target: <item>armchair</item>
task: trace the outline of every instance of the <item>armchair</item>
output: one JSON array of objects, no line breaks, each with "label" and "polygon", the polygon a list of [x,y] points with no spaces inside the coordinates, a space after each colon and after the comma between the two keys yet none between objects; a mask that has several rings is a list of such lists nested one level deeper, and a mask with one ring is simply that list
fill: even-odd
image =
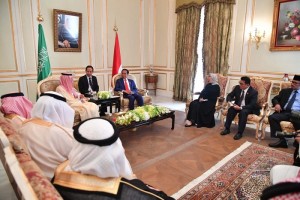
[{"label": "armchair", "polygon": [[[218,82],[220,87],[220,95],[217,100],[215,108],[217,110],[214,112],[218,113],[218,117],[219,116],[221,109],[225,99],[226,89],[228,81],[228,77],[224,76],[220,74],[217,74],[218,78]],[[188,113],[190,102],[191,104],[192,100],[187,100],[186,104],[186,108],[185,110],[186,114]],[[199,92],[195,92],[197,93],[193,93],[193,95],[196,95],[201,93]]]},{"label": "armchair", "polygon": [[[251,80],[251,86],[258,91],[258,102],[257,102],[261,107],[260,113],[259,115],[251,114],[248,115],[247,122],[249,124],[255,124],[256,126],[256,139],[260,138],[259,137],[259,131],[262,121],[265,117],[267,113],[268,109],[268,104],[270,97],[272,82],[273,81],[267,80],[262,79],[264,78],[258,77],[252,77]],[[230,106],[228,102],[227,104],[221,111],[221,123],[224,124],[224,121],[226,117],[228,110]],[[234,121],[237,125],[238,122],[238,117],[236,116],[234,120]]]},{"label": "armchair", "polygon": [[[274,108],[270,106],[272,106],[273,105],[269,106],[266,116],[263,121],[262,124],[262,132],[261,139],[264,139],[265,135],[265,130],[269,125],[268,116],[272,114],[274,112]],[[280,124],[281,128],[283,132],[295,132],[295,130],[293,124],[289,121],[281,121]],[[286,88],[290,88],[291,87],[291,83],[289,82],[281,82],[280,85],[280,89],[279,91]]]},{"label": "armchair", "polygon": [[[40,96],[40,94],[49,91],[54,91],[55,93],[57,86],[61,85],[60,84],[60,76],[50,76],[45,79],[39,82],[37,86],[38,96]],[[78,111],[75,111],[74,124],[74,125],[78,124],[81,120],[80,115]],[[78,81],[74,81],[73,85],[76,90],[78,90]]]},{"label": "armchair", "polygon": [[[127,98],[123,98],[123,93],[121,92],[115,92],[114,90],[114,95],[120,96],[120,107],[122,111],[126,111],[129,110],[129,100]],[[152,100],[151,96],[148,96],[148,90],[142,89],[138,89],[138,93],[143,96],[144,101],[144,105],[148,105],[152,104]],[[115,88],[116,81],[123,76],[120,75],[122,74],[117,74],[112,77],[112,87]],[[133,79],[137,86],[138,87],[135,76],[131,74],[128,74],[128,79]],[[135,107],[137,106],[137,102],[135,100]]]}]

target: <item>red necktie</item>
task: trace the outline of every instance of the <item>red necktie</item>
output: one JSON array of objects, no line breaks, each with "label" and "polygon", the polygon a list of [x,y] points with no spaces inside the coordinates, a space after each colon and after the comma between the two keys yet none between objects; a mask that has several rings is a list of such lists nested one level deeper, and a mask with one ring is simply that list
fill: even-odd
[{"label": "red necktie", "polygon": [[127,80],[128,79],[124,79],[124,83],[126,91],[130,91]]}]

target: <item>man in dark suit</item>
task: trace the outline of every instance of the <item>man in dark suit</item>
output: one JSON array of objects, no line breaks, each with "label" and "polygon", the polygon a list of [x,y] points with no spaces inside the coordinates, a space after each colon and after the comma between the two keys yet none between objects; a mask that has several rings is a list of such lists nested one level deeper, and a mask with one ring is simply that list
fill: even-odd
[{"label": "man in dark suit", "polygon": [[129,109],[132,110],[134,109],[134,101],[137,100],[138,106],[142,106],[144,105],[143,98],[139,93],[138,95],[138,90],[137,90],[135,82],[131,79],[128,79],[127,77],[129,73],[129,70],[125,69],[123,69],[121,73],[122,77],[116,81],[116,85],[115,86],[114,91],[122,91],[124,96],[124,98],[128,98],[129,100]]},{"label": "man in dark suit", "polygon": [[94,68],[90,65],[88,65],[85,70],[86,74],[86,75],[80,77],[78,82],[78,86],[80,93],[84,94],[84,96],[89,97],[91,96],[93,92],[98,92],[99,90],[99,86],[96,77],[92,75],[94,70]]},{"label": "man in dark suit", "polygon": [[291,83],[291,88],[282,89],[277,96],[276,96],[272,99],[272,103],[274,107],[275,111],[273,114],[268,117],[269,122],[271,131],[271,137],[275,137],[279,138],[279,141],[272,143],[269,144],[270,147],[275,147],[275,148],[279,147],[286,148],[288,147],[287,142],[285,138],[281,136],[276,136],[276,132],[278,131],[282,131],[280,126],[280,122],[283,121],[290,121],[291,115],[291,111],[300,111],[300,75],[295,75]]},{"label": "man in dark suit", "polygon": [[[80,77],[78,82],[78,86],[80,93],[84,95],[86,97],[92,97],[95,92],[96,94],[99,90],[99,87],[96,76],[92,76],[94,69],[91,65],[88,65],[85,70],[86,71],[86,75]],[[105,112],[107,112],[107,108],[106,104],[102,103],[100,109],[100,116],[105,116]]]},{"label": "man in dark suit", "polygon": [[226,115],[225,129],[219,134],[224,135],[226,135],[230,133],[230,127],[236,115],[239,113],[238,130],[237,134],[234,137],[235,140],[239,140],[242,136],[243,133],[246,126],[247,118],[249,114],[255,114],[259,115],[260,111],[260,107],[257,103],[258,96],[258,92],[253,88],[250,85],[250,78],[245,76],[240,78],[239,85],[235,86],[235,87],[232,92],[229,93],[226,99],[227,102],[231,102],[234,101],[234,103],[228,110],[227,117]]}]

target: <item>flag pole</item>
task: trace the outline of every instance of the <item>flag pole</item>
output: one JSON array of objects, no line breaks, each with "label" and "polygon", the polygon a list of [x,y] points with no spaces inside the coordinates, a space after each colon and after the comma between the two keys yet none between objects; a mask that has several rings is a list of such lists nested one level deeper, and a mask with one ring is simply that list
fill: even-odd
[{"label": "flag pole", "polygon": [[[121,58],[120,48],[118,36],[118,27],[116,25],[116,21],[113,29],[115,33],[115,42],[113,58],[112,75],[112,77],[113,79],[114,75],[119,74],[122,69],[122,65]],[[112,87],[113,85],[113,80],[112,78],[111,85]]]},{"label": "flag pole", "polygon": [[40,23],[44,21],[44,19],[41,14],[40,1],[41,0],[38,0],[38,15],[37,19],[39,22]]},{"label": "flag pole", "polygon": [[44,18],[42,16],[41,11],[40,0],[38,0],[38,13],[37,20],[39,21],[38,28],[38,52],[37,71],[37,83],[42,80],[48,77],[52,74],[51,70],[50,61],[48,54],[47,48],[46,41],[43,29],[41,22],[45,21],[44,20]]}]

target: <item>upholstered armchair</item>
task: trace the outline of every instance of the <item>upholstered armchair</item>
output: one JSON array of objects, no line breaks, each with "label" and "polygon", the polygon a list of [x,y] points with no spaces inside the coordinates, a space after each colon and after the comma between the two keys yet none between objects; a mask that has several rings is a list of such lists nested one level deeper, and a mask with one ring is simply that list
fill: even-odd
[{"label": "upholstered armchair", "polygon": [[[265,135],[265,131],[268,126],[269,128],[269,125],[268,116],[272,114],[274,111],[274,109],[271,104],[270,107],[268,109],[267,114],[262,123],[262,132],[261,139],[264,139]],[[280,124],[281,128],[283,132],[295,132],[295,131],[294,127],[292,123],[288,121],[281,121]],[[278,92],[283,89],[292,87],[290,82],[281,82],[280,85],[280,90]]]},{"label": "upholstered armchair", "polygon": [[[251,114],[248,115],[247,124],[252,124],[256,125],[256,139],[260,139],[259,131],[261,124],[265,117],[267,113],[269,106],[268,102],[269,102],[272,85],[272,81],[268,80],[264,80],[263,78],[259,77],[252,77],[251,80],[251,86],[258,91],[258,102],[257,102],[261,107],[260,113],[259,115]],[[223,107],[221,111],[221,122],[223,125],[226,118],[227,113],[230,106],[229,103],[225,105],[227,107]],[[237,125],[238,122],[238,115],[237,115],[234,120],[234,121]]]},{"label": "upholstered armchair", "polygon": [[[53,91],[55,92],[57,87],[60,85],[60,76],[50,76],[45,79],[39,82],[37,86],[38,94],[39,97],[41,95],[39,94],[49,91]],[[81,120],[80,115],[78,111],[75,111],[74,124],[74,125],[78,124]],[[78,90],[78,81],[74,81],[74,85],[73,85],[76,90]]]},{"label": "upholstered armchair", "polygon": [[[124,110],[124,112],[129,110],[129,100],[127,98],[123,98],[123,93],[121,92],[114,92],[114,94],[120,96],[120,107],[123,112]],[[152,104],[152,100],[151,96],[148,96],[148,90],[142,89],[138,89],[138,92],[141,96],[143,96],[144,101],[144,105],[148,105]],[[116,81],[120,78],[122,78],[121,74],[117,74],[112,77],[112,87],[115,88]],[[137,87],[138,88],[137,81],[135,76],[131,74],[128,74],[128,79],[132,79],[135,83]],[[137,102],[135,100],[135,107],[137,106]]]},{"label": "upholstered armchair", "polygon": [[[217,74],[218,78],[218,82],[220,87],[220,95],[217,100],[215,108],[217,110],[214,112],[218,113],[218,117],[219,116],[222,106],[225,101],[226,89],[228,81],[228,77],[226,76],[220,75],[222,74]],[[187,100],[186,105],[186,107],[185,112],[188,113],[190,102],[191,104],[192,100]],[[195,92],[197,93],[193,93],[193,95],[200,95],[200,92]]]}]

